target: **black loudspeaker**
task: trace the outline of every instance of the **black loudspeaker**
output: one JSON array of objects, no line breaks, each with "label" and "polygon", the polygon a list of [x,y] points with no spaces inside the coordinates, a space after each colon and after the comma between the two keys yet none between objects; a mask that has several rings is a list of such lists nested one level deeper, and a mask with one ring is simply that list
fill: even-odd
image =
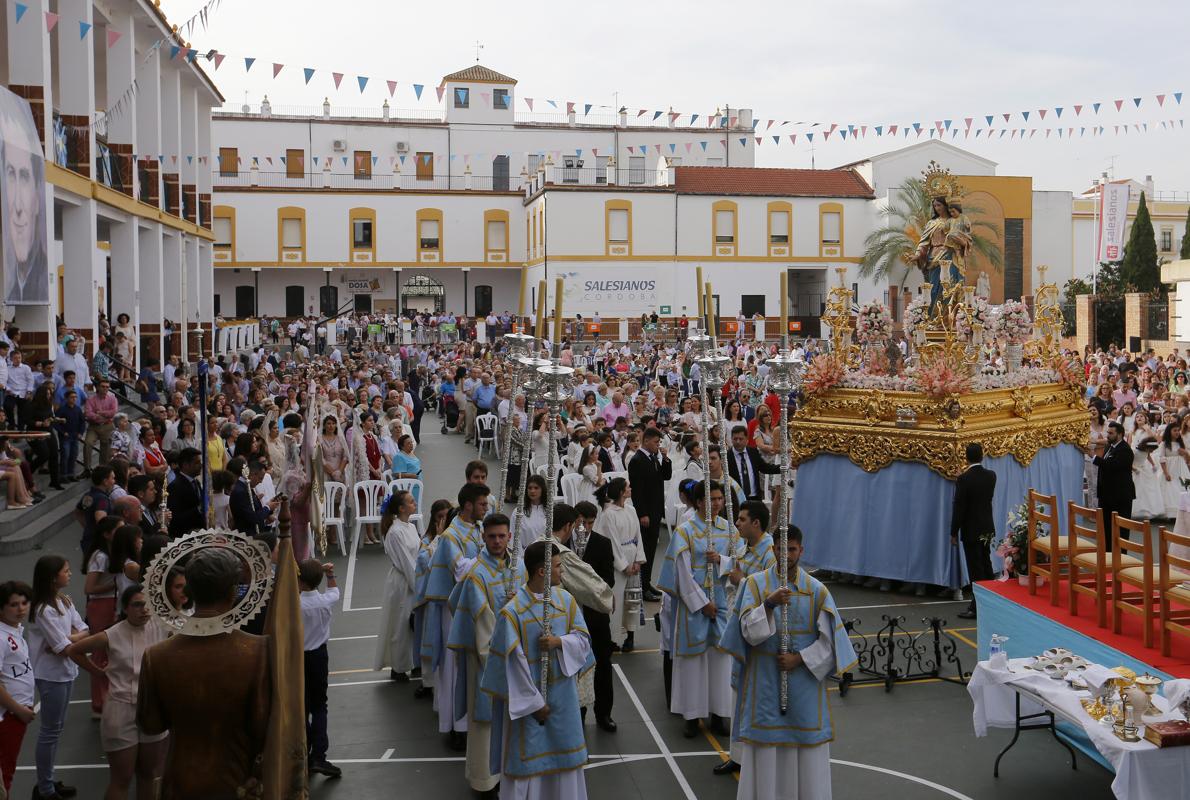
[{"label": "black loudspeaker", "polygon": [[1141,337],[1131,336],[1129,338],[1129,350],[1134,353],[1137,353],[1141,352]]},{"label": "black loudspeaker", "polygon": [[338,307],[338,287],[333,285],[325,285],[320,287],[320,310],[323,317],[332,317],[337,313]]}]

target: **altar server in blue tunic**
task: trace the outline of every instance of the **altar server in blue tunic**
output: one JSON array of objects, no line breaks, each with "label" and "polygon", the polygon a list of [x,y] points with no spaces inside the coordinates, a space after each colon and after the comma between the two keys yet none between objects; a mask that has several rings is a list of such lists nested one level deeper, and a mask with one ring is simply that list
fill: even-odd
[{"label": "altar server in blue tunic", "polygon": [[[727,625],[729,613],[725,591],[726,573],[720,573],[720,565],[729,563],[730,534],[728,522],[721,517],[724,501],[722,484],[710,481],[695,484],[689,489],[696,515],[679,526],[671,537],[658,584],[659,588],[671,598],[672,623],[667,627],[670,636],[669,651],[673,660],[670,711],[685,718],[684,736],[692,738],[698,733],[699,720],[712,716],[711,730],[729,736],[727,721],[732,713],[731,658],[716,648]],[[709,485],[712,524],[707,522],[704,498]]]},{"label": "altar server in blue tunic", "polygon": [[[740,745],[741,774],[736,800],[831,800],[829,743],[834,735],[825,682],[830,675],[852,669],[856,659],[840,615],[826,587],[797,566],[802,553],[802,533],[796,526],[788,527],[789,587],[781,588],[777,565],[749,576],[741,586],[734,614],[720,646],[734,657],[741,667],[734,725]],[[789,653],[779,656],[781,607],[788,605]],[[788,707],[785,715],[780,712],[780,684],[784,670],[788,687]]]},{"label": "altar server in blue tunic", "polygon": [[524,575],[519,563],[511,564],[507,554],[509,535],[509,518],[496,512],[483,521],[484,548],[451,593],[449,603],[452,619],[448,648],[455,652],[458,669],[455,686],[454,710],[457,715],[466,717],[468,731],[465,776],[471,788],[478,793],[494,795],[501,776],[491,773],[489,756],[492,713],[490,697],[478,690],[498,612],[507,602],[517,587],[524,583]]},{"label": "altar server in blue tunic", "polygon": [[[526,548],[524,560],[528,581],[499,615],[480,687],[493,698],[493,719],[504,723],[492,729],[492,773],[501,772],[500,800],[583,800],[587,797],[583,768],[588,758],[578,699],[577,677],[594,666],[590,637],[578,603],[561,586],[561,557],[548,541],[540,540]],[[550,651],[547,697],[540,693],[542,647]],[[544,607],[543,592],[547,578],[552,584],[548,613]]]},{"label": "altar server in blue tunic", "polygon": [[[768,509],[761,501],[747,501],[739,508],[736,524],[744,550],[734,559],[724,558],[721,562],[723,571],[727,571],[728,583],[737,589],[749,575],[768,569],[776,563],[771,535],[767,533],[770,517]],[[713,771],[717,775],[727,775],[739,771],[741,752],[734,717],[730,750],[731,758],[715,766]],[[732,675],[732,689],[738,693],[740,664],[733,662]]]},{"label": "altar server in blue tunic", "polygon": [[425,593],[426,607],[422,652],[434,670],[434,702],[438,715],[440,733],[448,734],[451,747],[457,750],[464,750],[467,725],[465,709],[456,710],[454,706],[456,677],[458,670],[456,653],[448,648],[452,620],[449,599],[455,587],[474,563],[481,545],[480,521],[487,515],[489,489],[481,484],[467,483],[458,492],[459,511],[445,532],[441,534],[432,560]]}]

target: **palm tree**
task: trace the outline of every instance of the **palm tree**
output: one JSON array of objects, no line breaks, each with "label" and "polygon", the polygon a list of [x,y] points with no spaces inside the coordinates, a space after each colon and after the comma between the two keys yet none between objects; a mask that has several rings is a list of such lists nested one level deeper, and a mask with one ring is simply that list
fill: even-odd
[{"label": "palm tree", "polygon": [[[924,180],[913,179],[908,181],[881,211],[887,216],[887,223],[873,231],[865,240],[865,251],[860,263],[860,275],[878,280],[895,280],[903,290],[913,264],[908,261],[917,248],[921,233],[931,216],[932,199],[926,191]],[[995,223],[979,218],[984,209],[965,205],[964,212],[972,221],[972,248],[998,271],[1003,269],[1003,253],[998,243],[1001,238],[1001,229]]]}]

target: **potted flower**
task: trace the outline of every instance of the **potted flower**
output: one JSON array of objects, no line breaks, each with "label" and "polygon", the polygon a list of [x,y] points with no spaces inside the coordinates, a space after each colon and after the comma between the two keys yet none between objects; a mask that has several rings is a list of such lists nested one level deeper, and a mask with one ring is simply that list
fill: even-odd
[{"label": "potted flower", "polygon": [[1032,324],[1027,307],[1023,302],[1016,300],[1008,300],[1001,306],[999,315],[995,322],[996,335],[1007,340],[1005,362],[1009,372],[1015,372],[1021,365],[1023,349],[1022,344],[1032,335]]},{"label": "potted flower", "polygon": [[954,395],[959,395],[971,392],[972,381],[967,364],[955,363],[949,358],[936,358],[918,368],[916,376],[919,387],[930,399],[940,402]]},{"label": "potted flower", "polygon": [[[978,325],[983,333],[987,333],[990,320],[990,306],[984,298],[976,296],[968,303],[964,303],[958,307],[955,317],[955,330],[961,337],[971,338],[975,332],[975,326]],[[973,343],[981,346],[982,341]]]},{"label": "potted flower", "polygon": [[846,372],[844,362],[834,354],[822,354],[812,359],[805,373],[802,388],[803,395],[808,398],[828,391],[842,381]]},{"label": "potted flower", "polygon": [[[1009,512],[1006,535],[996,543],[996,552],[1003,561],[1003,570],[1000,580],[1006,581],[1015,576],[1022,585],[1027,585],[1028,565],[1028,502],[1022,502]],[[1048,526],[1044,523],[1039,523],[1037,536],[1048,536]]]}]

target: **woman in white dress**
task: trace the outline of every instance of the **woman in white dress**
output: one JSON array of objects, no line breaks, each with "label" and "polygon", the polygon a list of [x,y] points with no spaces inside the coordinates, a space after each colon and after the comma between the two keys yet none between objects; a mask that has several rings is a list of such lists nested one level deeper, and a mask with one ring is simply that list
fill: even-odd
[{"label": "woman in white dress", "polygon": [[1187,456],[1182,437],[1182,420],[1175,419],[1166,427],[1158,453],[1164,480],[1161,483],[1161,490],[1164,502],[1164,514],[1169,518],[1176,519],[1180,495],[1184,490],[1181,480],[1190,478],[1190,470],[1187,466]]},{"label": "woman in white dress", "polygon": [[1164,516],[1165,512],[1162,490],[1163,476],[1159,462],[1155,452],[1161,443],[1153,436],[1149,435],[1138,436],[1134,448],[1133,475],[1135,494],[1132,509],[1132,518],[1138,520],[1149,520]]},{"label": "woman in white dress", "polygon": [[381,670],[386,664],[390,669],[390,679],[408,682],[408,674],[416,664],[412,648],[413,638],[409,619],[413,612],[416,563],[421,541],[416,526],[408,520],[416,510],[416,502],[410,492],[398,490],[391,497],[382,519],[382,525],[387,531],[384,540],[384,549],[390,561],[390,569],[386,578],[380,631],[374,661],[374,669]]},{"label": "woman in white dress", "polygon": [[527,479],[524,506],[524,519],[522,523],[520,544],[522,553],[526,547],[544,537],[546,525],[544,501],[547,486],[545,478],[539,475],[532,475]]},{"label": "woman in white dress", "polygon": [[610,620],[612,641],[630,652],[634,644],[634,632],[639,626],[639,614],[625,615],[624,592],[632,576],[638,576],[646,558],[644,552],[639,520],[631,503],[631,486],[624,478],[615,478],[604,485],[595,495],[600,511],[592,529],[607,538],[611,543],[617,578],[613,587],[615,606]]},{"label": "woman in white dress", "polygon": [[[1097,445],[1106,445],[1106,419],[1100,407],[1093,402],[1088,402],[1088,412],[1090,419],[1090,446],[1093,450]],[[1098,507],[1097,488],[1098,468],[1093,462],[1092,456],[1084,456],[1084,478],[1086,486],[1086,507],[1094,508]]]}]

